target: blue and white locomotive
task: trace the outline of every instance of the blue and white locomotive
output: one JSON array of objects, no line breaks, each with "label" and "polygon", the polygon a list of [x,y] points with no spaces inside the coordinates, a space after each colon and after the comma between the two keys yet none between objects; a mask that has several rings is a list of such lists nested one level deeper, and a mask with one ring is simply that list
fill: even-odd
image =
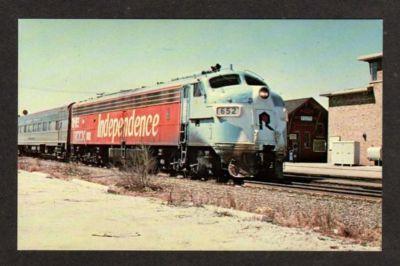
[{"label": "blue and white locomotive", "polygon": [[[182,114],[182,130],[187,151],[183,150],[182,157],[187,157],[191,170],[203,176],[208,172],[219,178],[225,176],[224,172],[235,178],[256,177],[269,178],[273,177],[282,178],[283,172],[283,162],[286,150],[286,131],[287,115],[283,100],[278,94],[274,93],[264,81],[252,72],[246,71],[236,71],[231,68],[222,70],[218,64],[210,71],[204,71],[200,74],[176,80],[179,84],[183,85]],[[183,161],[179,161],[181,166]]]}]

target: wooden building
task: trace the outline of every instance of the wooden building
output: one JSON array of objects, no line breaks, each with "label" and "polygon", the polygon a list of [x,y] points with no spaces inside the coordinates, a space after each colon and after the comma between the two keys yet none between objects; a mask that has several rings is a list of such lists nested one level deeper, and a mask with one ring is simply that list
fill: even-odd
[{"label": "wooden building", "polygon": [[288,139],[288,155],[287,159],[290,160],[289,155],[291,150],[295,155],[294,161],[305,162],[326,162],[327,158],[327,131],[328,111],[313,98],[303,98],[301,99],[296,99],[285,101],[285,105],[288,112],[287,137]]}]

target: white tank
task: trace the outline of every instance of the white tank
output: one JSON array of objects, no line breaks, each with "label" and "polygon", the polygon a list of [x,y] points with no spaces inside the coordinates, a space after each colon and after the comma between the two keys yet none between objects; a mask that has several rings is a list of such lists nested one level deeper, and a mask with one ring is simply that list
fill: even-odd
[{"label": "white tank", "polygon": [[367,156],[369,160],[374,161],[382,160],[382,147],[378,146],[380,147],[369,147],[367,150]]}]

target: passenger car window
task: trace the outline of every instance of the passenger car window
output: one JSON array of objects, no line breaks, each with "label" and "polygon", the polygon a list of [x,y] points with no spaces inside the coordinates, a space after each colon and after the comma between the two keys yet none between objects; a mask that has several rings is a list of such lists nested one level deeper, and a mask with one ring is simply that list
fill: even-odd
[{"label": "passenger car window", "polygon": [[62,121],[56,121],[56,130],[60,130],[62,127]]},{"label": "passenger car window", "polygon": [[245,77],[246,82],[248,85],[261,86],[265,86],[266,84],[266,83],[256,78],[249,75],[245,75],[244,77]]},{"label": "passenger car window", "polygon": [[240,79],[239,75],[235,74],[231,74],[227,75],[223,75],[211,78],[209,81],[211,88],[218,88],[227,86],[231,86],[240,84]]}]

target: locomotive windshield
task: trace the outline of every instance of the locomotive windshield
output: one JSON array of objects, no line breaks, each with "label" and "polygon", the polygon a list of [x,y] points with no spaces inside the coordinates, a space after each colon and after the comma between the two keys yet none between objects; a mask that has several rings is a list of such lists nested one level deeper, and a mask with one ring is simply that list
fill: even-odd
[{"label": "locomotive windshield", "polygon": [[261,86],[266,86],[266,84],[262,81],[256,78],[249,75],[245,75],[244,77],[245,77],[246,82],[248,85]]},{"label": "locomotive windshield", "polygon": [[274,105],[279,107],[283,107],[285,106],[284,102],[280,96],[278,95],[272,94],[272,98]]},{"label": "locomotive windshield", "polygon": [[229,74],[227,75],[222,75],[215,77],[211,78],[209,81],[211,88],[218,88],[227,86],[231,86],[240,84],[240,79],[239,75],[235,74]]}]

